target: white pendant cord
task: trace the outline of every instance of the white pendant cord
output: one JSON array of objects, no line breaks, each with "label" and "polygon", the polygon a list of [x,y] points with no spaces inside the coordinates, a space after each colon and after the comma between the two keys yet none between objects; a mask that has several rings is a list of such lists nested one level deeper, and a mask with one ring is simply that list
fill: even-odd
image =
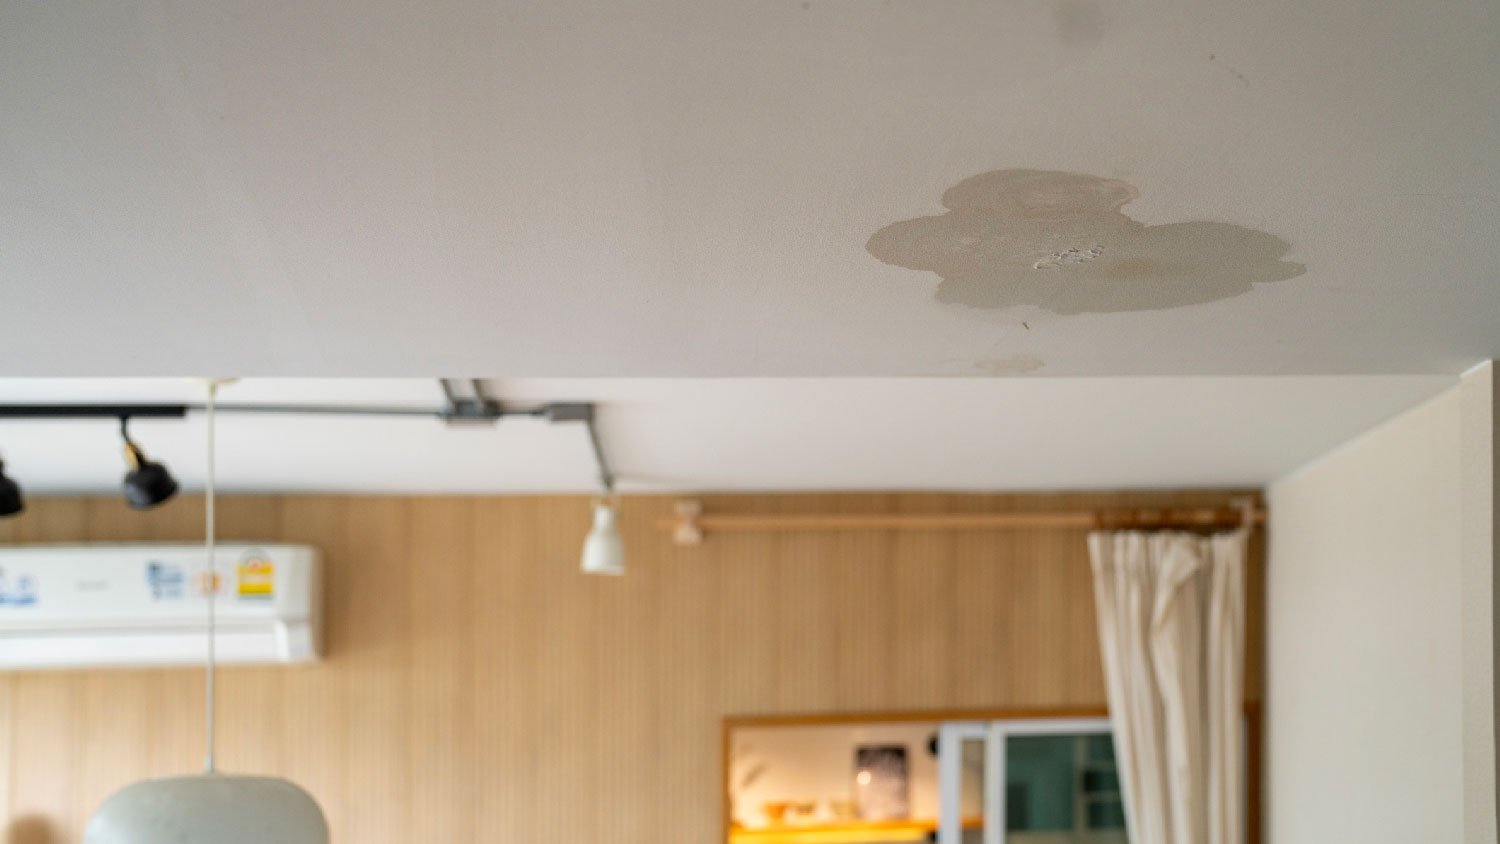
[{"label": "white pendant cord", "polygon": [[216,530],[215,487],[215,403],[219,382],[211,379],[208,383],[208,397],[206,406],[207,448],[205,507],[205,543],[207,558],[207,612],[208,628],[205,691],[206,754],[205,770],[208,774],[216,771],[215,741],[216,733],[215,717],[216,645],[216,598],[219,588],[215,560]]}]

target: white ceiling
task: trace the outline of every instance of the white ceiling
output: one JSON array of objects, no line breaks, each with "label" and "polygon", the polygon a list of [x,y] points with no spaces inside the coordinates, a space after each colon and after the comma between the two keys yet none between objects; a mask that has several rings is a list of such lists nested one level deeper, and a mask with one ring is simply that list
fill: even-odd
[{"label": "white ceiling", "polygon": [[[764,0],[319,2],[122,0],[108,3],[0,3],[0,350],[5,374],[455,375],[499,372],[531,376],[1110,375],[1453,374],[1500,351],[1500,5],[1490,0],[1355,3],[1344,0]],[[969,176],[1017,167],[1057,170],[1122,181],[1139,195],[1122,212],[1145,226],[1217,220],[1280,237],[1307,272],[1218,301],[1154,310],[1062,316],[1029,304],[986,310],[936,300],[937,275],[881,262],[865,242],[892,222],[943,213],[942,193]],[[692,442],[745,465],[722,476],[737,483],[883,484],[882,461],[858,460],[823,478],[810,470],[834,457],[816,448],[783,465],[782,448],[855,420],[874,446],[963,431],[957,440],[928,442],[903,477],[932,481],[952,461],[956,486],[1028,484],[1052,475],[1109,484],[1141,475],[1124,457],[1044,475],[1055,454],[1027,448],[1036,406],[1074,411],[1075,444],[1088,448],[1111,423],[1094,399],[1126,401],[1127,387],[1077,381],[1025,394],[963,382],[924,386],[899,395],[983,395],[974,406],[908,431],[862,414],[821,418],[791,407],[800,424],[765,434],[763,459],[728,445],[758,393],[817,402],[849,389],[853,406],[876,411],[889,383],[744,385],[715,407],[727,439]],[[1351,419],[1320,403],[1354,399],[1297,380],[1288,385],[1185,386],[1223,400],[1290,392],[1328,416],[1235,455],[1208,428],[1195,435],[1218,450],[1178,466],[1172,478],[1263,478]],[[565,433],[525,432],[418,435],[402,442],[443,455],[467,486],[548,486],[584,472],[580,462],[542,468],[523,453]],[[646,404],[727,387],[690,382],[630,385],[643,409],[616,411],[625,471],[691,485],[710,481],[683,445],[648,433]],[[349,485],[425,485],[399,454],[347,469]],[[230,459],[231,474],[250,487],[304,471]],[[75,486],[103,464],[81,459],[58,483]],[[473,441],[494,452],[493,463],[468,464]],[[1237,432],[1265,408],[1243,402]],[[345,486],[320,468],[301,482]]]},{"label": "white ceiling", "polygon": [[[515,379],[490,382],[490,393],[518,403],[551,400],[597,400],[601,438],[626,491],[933,489],[1004,490],[1259,486],[1303,464],[1456,381],[1436,376],[1346,377],[1095,379]],[[235,491],[475,492],[592,491],[595,466],[580,425],[508,419],[494,427],[449,428],[434,420],[222,415],[219,430],[221,484]],[[114,422],[0,421],[0,445],[8,471],[30,494],[114,491],[125,468]],[[439,407],[437,383],[423,380],[248,380],[224,388],[223,402],[329,403]],[[202,385],[187,379],[0,379],[0,402],[201,401]],[[201,415],[185,421],[135,421],[131,432],[153,458],[163,460],[188,488],[202,487],[205,440]]]}]

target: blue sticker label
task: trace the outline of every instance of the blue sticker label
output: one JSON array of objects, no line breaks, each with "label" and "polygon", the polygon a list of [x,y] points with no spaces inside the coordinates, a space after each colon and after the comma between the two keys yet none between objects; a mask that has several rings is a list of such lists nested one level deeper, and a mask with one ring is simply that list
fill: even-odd
[{"label": "blue sticker label", "polygon": [[24,607],[36,605],[38,601],[37,583],[34,577],[28,574],[21,574],[13,578],[8,577],[4,570],[0,568],[0,606]]},{"label": "blue sticker label", "polygon": [[186,588],[186,578],[182,566],[152,561],[147,564],[146,575],[147,583],[153,600],[179,600],[185,598]]}]

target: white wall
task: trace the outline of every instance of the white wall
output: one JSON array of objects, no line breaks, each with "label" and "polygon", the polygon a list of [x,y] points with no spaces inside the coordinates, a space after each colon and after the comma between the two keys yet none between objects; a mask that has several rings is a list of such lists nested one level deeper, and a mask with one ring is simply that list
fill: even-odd
[{"label": "white wall", "polygon": [[1465,840],[1471,844],[1494,844],[1497,840],[1497,782],[1496,725],[1496,649],[1497,627],[1495,609],[1497,604],[1495,571],[1500,562],[1500,543],[1496,543],[1497,492],[1500,488],[1500,432],[1497,409],[1496,369],[1492,361],[1467,373],[1459,387],[1462,441],[1461,454],[1463,477],[1462,507],[1463,623],[1463,705]]},{"label": "white wall", "polygon": [[[1268,492],[1271,516],[1267,606],[1268,672],[1266,785],[1269,841],[1273,844],[1494,841],[1493,733],[1482,726],[1492,723],[1492,600],[1464,597],[1480,578],[1487,597],[1493,544],[1479,547],[1473,521],[1481,515],[1485,534],[1493,520],[1488,498],[1478,502],[1478,485],[1493,489],[1494,473],[1476,473],[1472,467],[1480,445],[1493,442],[1493,413],[1476,413],[1474,385],[1494,377],[1487,366],[1454,388],[1272,484]],[[1487,548],[1487,563],[1472,563]],[[1477,717],[1473,701],[1489,710]]]}]

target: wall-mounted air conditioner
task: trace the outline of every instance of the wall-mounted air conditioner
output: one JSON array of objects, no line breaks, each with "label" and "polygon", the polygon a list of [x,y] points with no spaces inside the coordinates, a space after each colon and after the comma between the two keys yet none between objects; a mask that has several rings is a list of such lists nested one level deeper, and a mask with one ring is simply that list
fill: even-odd
[{"label": "wall-mounted air conditioner", "polygon": [[[207,650],[206,554],[202,545],[119,544],[109,545],[0,547],[0,669],[18,670],[97,667],[151,667],[202,664]],[[231,544],[219,546],[214,557],[220,586],[216,602],[217,658],[226,665],[313,662],[321,653],[320,562],[317,551],[307,546],[268,544]]]}]

